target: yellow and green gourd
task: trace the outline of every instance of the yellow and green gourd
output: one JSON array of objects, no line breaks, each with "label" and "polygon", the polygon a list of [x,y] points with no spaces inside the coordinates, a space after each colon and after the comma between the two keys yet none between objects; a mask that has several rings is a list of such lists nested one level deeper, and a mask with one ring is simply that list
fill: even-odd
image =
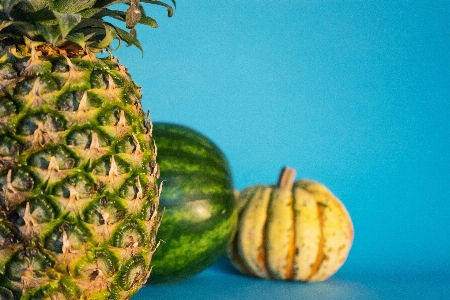
[{"label": "yellow and green gourd", "polygon": [[342,203],[323,185],[305,179],[294,182],[295,170],[288,168],[284,168],[280,176],[278,184],[269,186],[258,185],[244,189],[238,197],[239,214],[238,227],[233,241],[228,248],[228,255],[235,267],[242,273],[246,275],[268,279],[305,281],[309,282],[326,280],[338,270],[347,259],[353,240],[354,232],[350,215]]}]

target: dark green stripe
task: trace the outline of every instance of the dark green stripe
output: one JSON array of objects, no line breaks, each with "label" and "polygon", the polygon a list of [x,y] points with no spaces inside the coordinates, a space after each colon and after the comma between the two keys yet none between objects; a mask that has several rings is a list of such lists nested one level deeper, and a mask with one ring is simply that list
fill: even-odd
[{"label": "dark green stripe", "polygon": [[230,174],[230,170],[227,164],[219,163],[209,158],[201,158],[195,157],[189,154],[184,155],[184,154],[177,155],[177,153],[173,153],[172,155],[166,155],[166,153],[158,151],[157,161],[160,165],[161,171],[168,170],[176,170],[191,169],[191,170],[196,168],[202,171],[202,173],[207,173],[215,170],[222,173]]},{"label": "dark green stripe", "polygon": [[172,149],[175,147],[181,147],[185,145],[189,145],[203,151],[205,150],[212,155],[216,155],[216,154],[226,161],[226,159],[220,148],[205,136],[198,132],[194,130],[184,126],[173,124],[159,123],[155,123],[153,130],[153,136],[157,143],[159,149],[166,149],[164,148]]},{"label": "dark green stripe", "polygon": [[170,140],[184,140],[185,142],[189,141],[189,144],[195,144],[195,145],[213,149],[214,148],[218,150],[218,147],[202,134],[190,128],[181,125],[164,123],[154,123],[153,133],[153,137],[157,138],[160,137],[170,138]]},{"label": "dark green stripe", "polygon": [[173,142],[170,147],[165,148],[156,140],[158,150],[158,154],[163,160],[166,156],[169,157],[173,157],[177,158],[181,157],[185,157],[186,161],[188,159],[193,162],[197,162],[208,161],[212,164],[223,165],[227,165],[227,162],[223,156],[218,152],[214,152],[207,149],[200,149],[193,145],[179,145]]}]

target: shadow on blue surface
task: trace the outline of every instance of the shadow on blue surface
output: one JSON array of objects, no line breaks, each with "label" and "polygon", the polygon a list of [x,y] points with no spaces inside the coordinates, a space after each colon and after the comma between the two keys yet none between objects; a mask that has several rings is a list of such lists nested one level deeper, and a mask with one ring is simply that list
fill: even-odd
[{"label": "shadow on blue surface", "polygon": [[268,300],[279,299],[300,299],[304,300],[321,299],[339,300],[366,299],[373,300],[394,299],[450,299],[450,290],[448,286],[448,272],[441,273],[437,272],[376,272],[354,272],[338,273],[325,282],[315,283],[306,283],[264,280],[242,276],[235,271],[226,258],[221,258],[218,262],[203,272],[195,276],[179,282],[162,285],[147,286],[143,288],[134,296],[132,300],[157,299],[237,299],[241,300],[248,299]]}]

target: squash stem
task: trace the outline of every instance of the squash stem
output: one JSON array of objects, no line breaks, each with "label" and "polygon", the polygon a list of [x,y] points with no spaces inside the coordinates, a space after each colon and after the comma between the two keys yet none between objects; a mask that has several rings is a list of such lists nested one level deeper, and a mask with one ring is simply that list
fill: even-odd
[{"label": "squash stem", "polygon": [[279,178],[278,183],[278,187],[282,189],[292,190],[294,182],[296,174],[296,170],[288,167],[284,167],[281,172]]}]

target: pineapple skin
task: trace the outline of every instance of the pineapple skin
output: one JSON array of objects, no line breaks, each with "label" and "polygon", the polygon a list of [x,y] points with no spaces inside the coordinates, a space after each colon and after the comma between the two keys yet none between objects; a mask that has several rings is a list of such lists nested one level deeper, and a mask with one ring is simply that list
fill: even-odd
[{"label": "pineapple skin", "polygon": [[131,79],[125,68],[114,57],[99,58],[89,53],[70,53],[47,46],[27,47],[10,47],[2,46],[0,55],[0,299],[129,299],[146,282],[151,270],[151,257],[157,246],[156,235],[161,219],[157,212],[161,187],[157,183],[159,169],[156,160],[156,146],[151,136],[152,123],[142,110],[140,89]]}]

